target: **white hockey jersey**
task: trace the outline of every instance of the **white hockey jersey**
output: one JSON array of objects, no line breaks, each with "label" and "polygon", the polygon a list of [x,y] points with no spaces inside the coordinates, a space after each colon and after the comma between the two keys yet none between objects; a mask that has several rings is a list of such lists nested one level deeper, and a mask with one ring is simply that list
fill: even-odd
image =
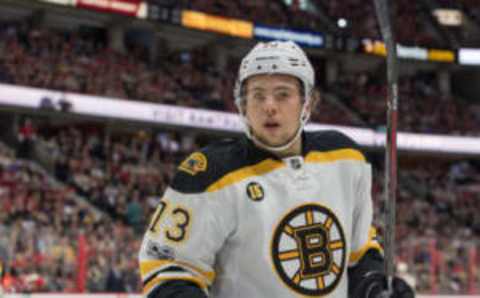
[{"label": "white hockey jersey", "polygon": [[246,139],[223,142],[194,153],[182,163],[171,185],[166,191],[145,235],[140,254],[140,266],[145,296],[167,280],[186,280],[195,283],[211,297],[226,298],[267,297],[348,297],[347,268],[356,264],[369,248],[381,250],[372,233],[371,167],[365,160],[364,156],[350,139],[339,133],[331,131],[304,133],[303,155],[281,159],[276,158],[269,153],[259,149]]}]

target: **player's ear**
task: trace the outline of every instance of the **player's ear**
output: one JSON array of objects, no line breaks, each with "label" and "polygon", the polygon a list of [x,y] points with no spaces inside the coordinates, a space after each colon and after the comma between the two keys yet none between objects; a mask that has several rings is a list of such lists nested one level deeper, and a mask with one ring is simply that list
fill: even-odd
[{"label": "player's ear", "polygon": [[242,86],[240,88],[240,93],[241,99],[239,103],[239,105],[237,105],[237,108],[238,112],[244,116],[246,116],[246,109],[247,91],[247,86],[249,79],[246,79]]},{"label": "player's ear", "polygon": [[319,89],[315,88],[313,89],[312,90],[310,96],[310,101],[308,102],[307,111],[310,115],[312,112],[313,111],[315,111],[317,105],[321,100],[321,94]]}]

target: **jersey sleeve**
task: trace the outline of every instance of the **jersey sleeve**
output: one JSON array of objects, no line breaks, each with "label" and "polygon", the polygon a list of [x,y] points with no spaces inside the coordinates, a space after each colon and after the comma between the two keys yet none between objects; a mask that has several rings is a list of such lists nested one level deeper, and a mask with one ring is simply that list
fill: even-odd
[{"label": "jersey sleeve", "polygon": [[224,243],[236,227],[236,215],[230,198],[213,191],[208,191],[203,176],[207,177],[210,173],[205,167],[191,161],[187,163],[183,162],[184,170],[180,164],[179,170],[171,185],[165,192],[156,211],[151,218],[150,224],[145,234],[139,256],[139,263],[143,286],[143,294],[147,296],[160,286],[170,281],[185,281],[193,283],[203,290],[208,297],[209,288],[215,279],[214,265],[216,253],[221,249]]},{"label": "jersey sleeve", "polygon": [[373,249],[383,254],[382,248],[376,239],[376,229],[372,226],[373,208],[371,193],[372,172],[370,163],[362,163],[359,173],[360,172],[356,187],[358,196],[353,213],[353,225],[351,249],[349,260],[349,265],[354,266],[362,259],[369,250]]}]

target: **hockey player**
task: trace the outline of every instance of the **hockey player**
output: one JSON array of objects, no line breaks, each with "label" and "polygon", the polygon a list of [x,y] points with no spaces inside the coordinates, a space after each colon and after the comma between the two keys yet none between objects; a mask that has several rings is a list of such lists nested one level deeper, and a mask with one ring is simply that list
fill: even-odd
[{"label": "hockey player", "polygon": [[[372,227],[371,168],[357,145],[345,135],[334,131],[303,132],[313,106],[314,71],[304,52],[295,43],[277,41],[257,44],[242,61],[234,94],[241,118],[245,123],[246,137],[217,143],[192,154],[180,164],[172,183],[165,192],[146,232],[140,254],[140,265],[144,296],[155,298],[190,298],[211,297],[226,298],[349,297],[379,297],[385,286],[382,249],[375,239],[375,231]],[[394,282],[394,292],[391,297],[413,297],[413,291],[398,277]]]}]

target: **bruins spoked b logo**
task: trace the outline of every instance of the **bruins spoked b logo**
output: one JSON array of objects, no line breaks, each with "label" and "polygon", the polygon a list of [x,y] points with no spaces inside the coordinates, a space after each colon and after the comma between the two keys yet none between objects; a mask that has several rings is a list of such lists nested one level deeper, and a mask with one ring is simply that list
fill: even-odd
[{"label": "bruins spoked b logo", "polygon": [[330,294],[336,287],[340,281],[344,271],[346,256],[346,244],[343,230],[339,221],[333,212],[327,208],[316,204],[307,204],[296,208],[288,213],[277,226],[272,241],[272,258],[275,269],[282,280],[292,290],[302,295],[311,296],[321,296]]}]

